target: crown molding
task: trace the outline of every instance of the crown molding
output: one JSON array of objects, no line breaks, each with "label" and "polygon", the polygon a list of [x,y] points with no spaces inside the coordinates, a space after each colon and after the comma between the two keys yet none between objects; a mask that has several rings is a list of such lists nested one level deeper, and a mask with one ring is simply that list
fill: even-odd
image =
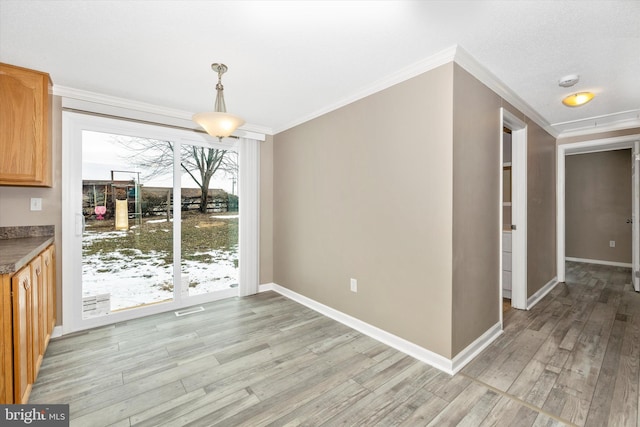
[{"label": "crown molding", "polygon": [[[456,63],[549,133],[556,138],[579,136],[640,127],[640,110],[633,110],[578,120],[549,124],[542,116],[478,61],[459,45],[454,45],[377,81],[372,85],[337,102],[278,128],[273,128],[252,124],[245,124],[238,130],[265,135],[273,135],[323,115],[397,84],[451,62]],[[170,121],[179,121],[183,126],[195,128],[191,119],[193,113],[185,111],[79,89],[57,85],[53,85],[53,95],[112,108],[128,110],[155,116],[159,122]]]},{"label": "crown molding", "polygon": [[298,119],[283,126],[274,129],[275,133],[279,133],[340,108],[402,82],[453,61],[456,53],[456,46],[452,46],[437,53],[423,60],[410,65],[381,79],[378,80],[371,85],[337,102]]},{"label": "crown molding", "polygon": [[625,111],[583,119],[556,123],[552,124],[560,133],[558,138],[562,138],[580,136],[636,128],[640,128],[640,109]]},{"label": "crown molding", "polygon": [[279,128],[274,129],[276,134],[323,115],[368,96],[429,71],[450,62],[455,62],[496,93],[540,126],[552,136],[557,137],[558,133],[545,119],[505,84],[482,65],[459,45],[454,45],[420,61],[379,80],[370,86],[331,105],[321,109]]},{"label": "crown molding", "polygon": [[532,120],[553,137],[557,138],[558,132],[553,126],[503,82],[492,73],[465,50],[461,46],[456,46],[455,62],[485,85],[496,93],[526,116]]},{"label": "crown molding", "polygon": [[[156,105],[89,91],[58,85],[53,85],[53,95],[59,96],[65,98],[102,105],[112,108],[123,109],[159,116],[158,119],[167,118],[183,122],[183,124],[188,123],[187,127],[197,128],[192,119],[193,113],[187,111],[160,106]],[[273,135],[273,129],[264,126],[249,124],[244,124],[239,130],[253,133]],[[159,122],[164,122],[164,120],[159,120]]]},{"label": "crown molding", "polygon": [[64,86],[54,85],[53,90],[53,94],[61,97],[68,98],[116,107],[127,109],[187,120],[191,120],[192,114],[186,111],[158,106],[156,105],[108,95]]},{"label": "crown molding", "polygon": [[328,113],[349,104],[450,62],[454,62],[460,66],[485,85],[555,138],[586,135],[635,128],[640,128],[640,109],[616,113],[572,121],[550,124],[547,120],[496,76],[459,45],[454,45],[440,52],[381,79],[370,86],[335,103],[274,130],[278,133]]}]

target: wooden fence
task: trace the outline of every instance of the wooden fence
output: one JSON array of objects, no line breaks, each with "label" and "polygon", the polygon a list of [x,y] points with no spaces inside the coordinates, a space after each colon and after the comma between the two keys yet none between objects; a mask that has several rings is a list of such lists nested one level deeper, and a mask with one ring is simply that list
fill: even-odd
[{"label": "wooden fence", "polygon": [[[113,217],[115,212],[115,200],[128,199],[129,216],[136,217],[136,210],[140,216],[172,216],[173,192],[172,188],[148,187],[141,186],[136,189],[133,182],[97,181],[84,181],[83,186],[83,212],[86,218],[95,217],[95,206],[106,206],[105,220]],[[220,189],[210,189],[206,212],[212,213],[231,212],[238,210],[238,197],[227,193]],[[181,190],[181,209],[184,212],[200,210],[200,199],[201,193],[200,189],[186,188]],[[136,190],[139,191],[138,198],[139,206],[136,206]]]}]

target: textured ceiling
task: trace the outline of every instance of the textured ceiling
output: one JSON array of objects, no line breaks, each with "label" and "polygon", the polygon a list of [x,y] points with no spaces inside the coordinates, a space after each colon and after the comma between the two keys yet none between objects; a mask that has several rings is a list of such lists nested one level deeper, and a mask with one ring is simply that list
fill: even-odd
[{"label": "textured ceiling", "polygon": [[[223,62],[230,67],[223,79],[228,110],[245,118],[248,123],[276,133],[369,90],[387,78],[457,44],[466,51],[557,130],[584,126],[584,118],[602,123],[623,118],[632,123],[640,121],[640,1],[630,1],[200,1],[66,1],[0,0],[0,61],[50,72],[54,84],[190,112],[212,110],[216,77],[209,67],[212,62]],[[562,96],[578,90],[593,90],[597,97],[588,105],[571,109],[561,105]],[[561,76],[577,72],[582,80],[572,88],[562,88],[556,83]]]}]

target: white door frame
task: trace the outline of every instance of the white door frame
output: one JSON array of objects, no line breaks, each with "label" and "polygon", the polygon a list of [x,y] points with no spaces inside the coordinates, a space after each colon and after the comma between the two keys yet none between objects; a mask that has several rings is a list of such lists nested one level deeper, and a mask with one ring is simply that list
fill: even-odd
[{"label": "white door frame", "polygon": [[[500,140],[501,164],[502,160],[503,145],[502,128],[507,126],[512,132],[512,224],[516,227],[512,231],[512,287],[511,306],[518,309],[527,309],[527,126],[524,122],[504,108],[500,108],[501,121]],[[500,205],[500,272],[499,276],[500,296],[500,318],[502,323],[502,260],[502,233],[503,227],[502,208],[502,190],[501,188]],[[500,179],[502,184],[502,173]]]},{"label": "white door frame", "polygon": [[637,140],[633,142],[632,159],[632,283],[635,291],[640,293],[640,279],[639,275],[640,269],[640,228],[638,222],[639,220],[638,215],[640,211],[640,141]]},{"label": "white door frame", "polygon": [[[258,184],[259,164],[259,142],[243,138],[238,142],[234,140],[228,141],[224,146],[238,150],[240,163],[239,196],[247,200],[240,211],[240,240],[239,288],[209,294],[197,295],[183,299],[180,291],[179,274],[174,277],[174,299],[170,302],[121,311],[102,317],[82,319],[81,271],[82,261],[81,246],[78,242],[82,235],[82,214],[78,209],[81,204],[81,193],[78,183],[81,171],[82,151],[81,143],[83,130],[145,137],[153,139],[171,139],[177,144],[218,145],[218,141],[204,134],[191,131],[72,112],[64,111],[62,119],[63,127],[62,158],[66,166],[62,169],[62,237],[61,247],[64,254],[62,265],[63,284],[62,307],[63,319],[62,334],[68,333],[171,310],[233,296],[257,293],[259,262],[258,258],[259,188]],[[178,161],[174,165],[174,182],[178,182],[180,171]],[[174,239],[174,253],[180,253],[180,239]],[[174,219],[180,222],[180,209],[174,209]],[[179,263],[175,260],[174,270],[179,271]]]},{"label": "white door frame", "polygon": [[[640,147],[640,134],[586,141],[567,144],[560,144],[557,148],[557,278],[558,282],[565,282],[566,222],[565,194],[566,190],[565,173],[565,159],[566,155],[577,154],[582,154],[623,149],[632,149],[634,153],[633,159],[637,162],[635,154]],[[638,227],[633,227],[632,246],[633,271],[637,271],[640,255],[638,252]],[[638,220],[638,210],[637,189],[634,193],[634,199],[632,202],[632,218],[634,225]],[[637,286],[638,279],[633,273],[634,279],[634,286]]]}]

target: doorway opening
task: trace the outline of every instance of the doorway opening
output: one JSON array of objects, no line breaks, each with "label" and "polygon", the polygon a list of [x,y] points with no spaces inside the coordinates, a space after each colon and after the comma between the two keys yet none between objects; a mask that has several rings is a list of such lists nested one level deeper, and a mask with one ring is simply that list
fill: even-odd
[{"label": "doorway opening", "polygon": [[[638,223],[639,201],[639,180],[638,165],[640,161],[640,134],[627,136],[559,145],[558,149],[557,176],[557,204],[558,208],[557,223],[557,264],[558,282],[564,282],[566,277],[567,233],[566,221],[567,213],[566,186],[566,156],[577,154],[585,154],[626,149],[631,149],[631,218],[627,219],[631,222],[631,251],[632,283],[636,292],[640,291],[640,278],[637,273],[640,269],[639,230]],[[612,244],[610,239],[607,243]]]},{"label": "doorway opening", "polygon": [[565,201],[566,217],[565,228],[566,250],[565,259],[572,262],[607,265],[631,268],[632,254],[632,192],[631,188],[632,180],[631,148],[590,153],[573,153],[565,157],[565,182],[566,188]]},{"label": "doorway opening", "polygon": [[505,309],[510,307],[520,309],[527,309],[527,245],[527,221],[526,217],[527,205],[527,128],[525,123],[507,110],[501,107],[500,152],[501,175],[500,179],[501,191],[499,216],[500,226],[500,301],[500,321],[502,325]]},{"label": "doorway opening", "polygon": [[502,282],[503,311],[506,312],[511,308],[512,286],[512,252],[511,227],[513,222],[512,217],[512,130],[504,126],[502,136],[503,140],[502,185]]}]

